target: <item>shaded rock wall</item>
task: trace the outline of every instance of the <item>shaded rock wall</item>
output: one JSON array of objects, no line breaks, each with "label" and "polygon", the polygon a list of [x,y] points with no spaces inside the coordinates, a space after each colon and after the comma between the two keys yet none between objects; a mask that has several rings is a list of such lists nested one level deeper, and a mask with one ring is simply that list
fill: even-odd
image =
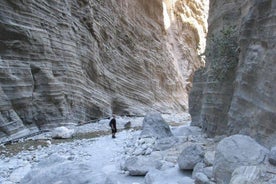
[{"label": "shaded rock wall", "polygon": [[[209,25],[207,41],[207,50],[211,45],[212,35],[217,36],[221,30],[230,26],[234,26],[238,32],[237,41],[237,48],[238,64],[236,68],[225,75],[224,80],[216,81],[216,86],[212,86],[211,80],[212,75],[210,68],[214,59],[207,56],[207,60],[205,77],[201,75],[202,71],[194,77],[202,80],[195,80],[194,85],[196,89],[192,90],[189,101],[191,106],[199,101],[203,102],[201,106],[194,109],[190,108],[193,123],[202,126],[205,132],[210,136],[225,134],[233,134],[240,133],[249,135],[268,146],[275,145],[276,129],[275,125],[276,107],[276,97],[275,93],[276,89],[275,81],[276,77],[275,44],[276,39],[275,35],[276,29],[275,14],[276,2],[271,0],[257,1],[259,0],[249,1],[234,0],[228,1],[219,1],[211,0],[209,17],[208,21]],[[195,93],[203,94],[201,97]],[[202,84],[198,87],[201,82]]]},{"label": "shaded rock wall", "polygon": [[[84,121],[89,121],[108,116],[112,113],[118,114],[141,115],[150,110],[155,110],[165,113],[186,111],[188,107],[187,93],[191,85],[191,74],[203,63],[197,56],[198,46],[203,44],[206,31],[206,15],[207,5],[205,1],[191,1],[187,2],[183,0],[174,1],[118,0],[105,1],[97,0],[83,0],[61,1],[49,0],[42,1],[36,0],[2,0],[0,4],[0,124],[0,137],[24,135],[37,130]],[[164,19],[165,15],[169,22],[165,27]]]},{"label": "shaded rock wall", "polygon": [[[232,98],[234,87],[233,83],[235,78],[235,67],[228,71],[223,72],[224,68],[228,63],[235,62],[238,57],[236,53],[228,52],[228,46],[234,41],[237,46],[238,38],[234,36],[234,33],[238,32],[236,27],[238,27],[240,19],[240,1],[210,1],[208,24],[208,32],[206,44],[207,48],[204,54],[206,58],[206,63],[205,68],[203,68],[199,71],[195,73],[195,79],[193,84],[194,88],[190,93],[189,110],[192,117],[192,125],[197,125],[203,128],[206,133],[210,136],[226,134],[227,130],[227,125],[228,113]],[[232,29],[233,26],[233,32],[226,36],[224,34]],[[236,47],[231,50],[236,50]],[[234,38],[228,38],[228,36],[232,37]]]},{"label": "shaded rock wall", "polygon": [[240,58],[239,67],[237,71],[235,83],[235,89],[233,98],[229,112],[228,128],[229,134],[242,133],[247,134],[268,145],[276,145],[276,92],[276,51],[276,2],[272,0],[266,0],[264,1],[249,1],[243,4],[242,9],[243,20],[241,21],[239,46],[240,48]]}]

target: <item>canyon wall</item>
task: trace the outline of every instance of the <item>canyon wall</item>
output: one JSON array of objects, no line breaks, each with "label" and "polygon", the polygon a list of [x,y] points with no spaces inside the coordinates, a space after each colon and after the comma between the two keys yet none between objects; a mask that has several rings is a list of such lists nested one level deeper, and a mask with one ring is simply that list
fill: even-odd
[{"label": "canyon wall", "polygon": [[181,112],[188,110],[188,92],[191,87],[192,73],[204,63],[198,57],[198,52],[204,48],[205,41],[208,1],[166,0],[154,0],[150,1],[142,0],[112,0],[108,1],[96,0],[44,0],[1,0],[0,6],[0,138],[14,138],[29,134],[33,132],[58,126],[92,121],[109,116],[113,113],[120,115],[144,115],[147,111],[154,110],[164,113]]},{"label": "canyon wall", "polygon": [[[276,2],[271,0],[265,0],[261,1],[257,0],[249,1],[236,0],[224,1],[210,0],[210,9],[208,22],[209,26],[207,39],[206,58],[206,67],[197,72],[194,78],[193,88],[190,94],[189,102],[190,110],[192,117],[192,124],[203,127],[203,130],[210,136],[239,133],[249,135],[267,146],[271,146],[276,144],[276,97],[275,93],[276,89],[276,54],[275,50],[276,36]],[[223,74],[219,78],[216,72]],[[216,62],[220,62],[219,68]],[[213,46],[215,42],[218,46]],[[212,50],[212,54],[207,52]]]}]

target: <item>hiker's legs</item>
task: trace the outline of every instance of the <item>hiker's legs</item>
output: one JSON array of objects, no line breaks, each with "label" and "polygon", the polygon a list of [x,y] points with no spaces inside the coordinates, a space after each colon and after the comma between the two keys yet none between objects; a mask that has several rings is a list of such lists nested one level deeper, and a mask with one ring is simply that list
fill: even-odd
[{"label": "hiker's legs", "polygon": [[115,138],[115,134],[116,132],[113,128],[112,130],[112,138]]}]

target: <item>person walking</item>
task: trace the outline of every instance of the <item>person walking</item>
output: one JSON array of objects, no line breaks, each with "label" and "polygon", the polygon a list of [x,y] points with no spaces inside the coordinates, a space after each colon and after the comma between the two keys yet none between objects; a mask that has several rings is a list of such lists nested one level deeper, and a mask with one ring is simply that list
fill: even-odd
[{"label": "person walking", "polygon": [[111,121],[110,119],[109,125],[111,128],[112,134],[112,138],[113,138],[117,137],[115,135],[117,131],[116,124],[115,114],[114,116],[113,114]]}]

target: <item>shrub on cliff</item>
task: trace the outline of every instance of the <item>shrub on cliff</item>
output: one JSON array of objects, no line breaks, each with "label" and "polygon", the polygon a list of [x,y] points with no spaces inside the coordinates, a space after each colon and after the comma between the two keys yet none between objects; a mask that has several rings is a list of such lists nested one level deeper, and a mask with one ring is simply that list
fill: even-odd
[{"label": "shrub on cliff", "polygon": [[211,81],[222,81],[226,79],[228,73],[231,72],[229,73],[235,72],[236,67],[238,63],[238,57],[239,53],[238,46],[238,36],[236,28],[232,26],[231,26],[223,28],[219,33],[215,34],[210,37],[210,43],[205,52],[203,55],[206,56],[208,64],[208,75],[210,80],[211,78]]}]

